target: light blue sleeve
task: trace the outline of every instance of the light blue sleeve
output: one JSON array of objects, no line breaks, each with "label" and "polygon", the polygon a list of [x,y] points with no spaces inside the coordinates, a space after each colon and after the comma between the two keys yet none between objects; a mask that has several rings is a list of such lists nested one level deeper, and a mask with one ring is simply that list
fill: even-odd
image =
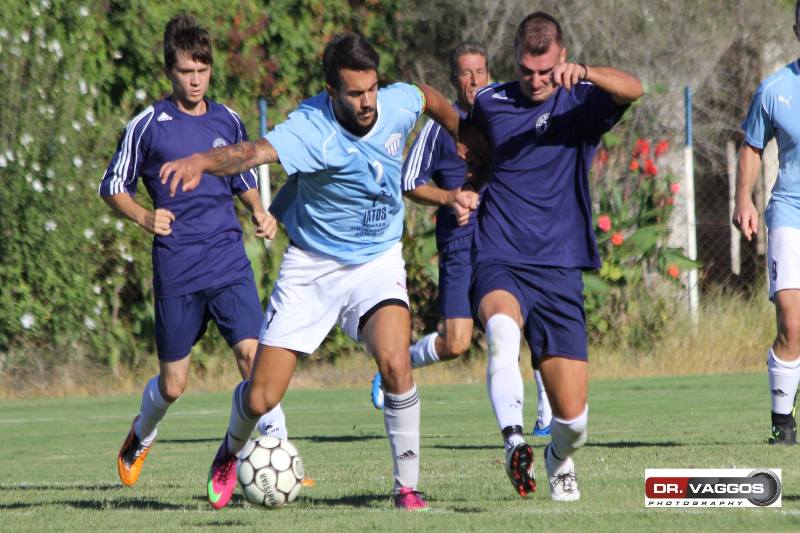
[{"label": "light blue sleeve", "polygon": [[747,115],[741,126],[744,131],[745,137],[745,141],[750,145],[758,149],[763,149],[774,135],[769,109],[769,94],[765,89],[765,85],[763,82],[759,87],[754,96]]},{"label": "light blue sleeve", "polygon": [[317,172],[326,168],[325,161],[321,125],[314,120],[313,112],[301,108],[291,113],[285,122],[277,125],[272,131],[267,133],[266,138],[275,149],[278,155],[280,163],[289,176],[299,172],[307,174]]}]

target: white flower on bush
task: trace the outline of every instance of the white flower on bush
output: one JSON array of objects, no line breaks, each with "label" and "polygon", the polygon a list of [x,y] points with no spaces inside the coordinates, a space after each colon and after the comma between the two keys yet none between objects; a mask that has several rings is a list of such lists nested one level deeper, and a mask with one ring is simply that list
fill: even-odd
[{"label": "white flower on bush", "polygon": [[63,53],[60,41],[56,40],[50,41],[49,48],[54,55],[57,59],[61,59],[63,57]]},{"label": "white flower on bush", "polygon": [[125,253],[121,255],[122,259],[129,263],[132,263],[134,260],[133,256],[127,253]]},{"label": "white flower on bush", "polygon": [[51,232],[57,229],[57,225],[56,221],[52,220],[47,220],[44,224],[44,228],[46,231]]},{"label": "white flower on bush", "polygon": [[118,232],[123,232],[124,230],[124,225],[123,221],[119,220],[118,219],[115,223],[115,227]]},{"label": "white flower on bush", "polygon": [[19,47],[15,46],[11,46],[9,49],[10,53],[15,56],[18,57],[22,56],[21,55],[21,50]]},{"label": "white flower on bush", "polygon": [[35,320],[34,316],[30,313],[25,313],[20,317],[20,321],[23,328],[27,330],[31,329],[35,324]]},{"label": "white flower on bush", "polygon": [[7,166],[7,162],[6,157],[2,154],[0,154],[0,168],[4,168]]},{"label": "white flower on bush", "polygon": [[46,176],[50,179],[51,179],[55,176],[55,172],[52,168],[48,168],[45,173]]},{"label": "white flower on bush", "polygon": [[27,133],[23,133],[20,137],[19,140],[22,145],[26,147],[33,141],[33,137],[29,134],[26,132]]},{"label": "white flower on bush", "polygon": [[89,15],[89,9],[85,6],[81,6],[78,11],[81,17],[85,17]]},{"label": "white flower on bush", "polygon": [[79,168],[83,165],[83,161],[82,158],[76,155],[76,156],[73,157],[72,161],[73,165],[77,168]]},{"label": "white flower on bush", "polygon": [[66,143],[66,137],[64,134],[60,134],[58,139],[59,143],[63,145],[64,144]]},{"label": "white flower on bush", "polygon": [[7,30],[4,28],[0,28],[0,38],[4,40],[7,40],[9,35]]},{"label": "white flower on bush", "polygon": [[76,131],[80,131],[81,130],[81,126],[79,122],[77,121],[73,121],[72,126]]},{"label": "white flower on bush", "polygon": [[28,43],[30,39],[30,35],[28,31],[26,30],[22,32],[22,33],[20,36],[20,40],[24,43]]},{"label": "white flower on bush", "polygon": [[50,1],[48,0],[42,0],[41,3],[41,7],[46,10],[47,9],[50,7]]},{"label": "white flower on bush", "polygon": [[55,188],[53,183],[51,182],[49,183],[48,183],[46,187],[48,191],[53,192],[54,192]]},{"label": "white flower on bush", "polygon": [[5,158],[6,157],[8,161],[14,161],[15,159],[15,157],[13,151],[10,149],[8,149],[5,154]]},{"label": "white flower on bush", "polygon": [[93,292],[98,295],[101,294],[102,289],[101,289],[100,285],[95,284],[92,288]]},{"label": "white flower on bush", "polygon": [[83,322],[84,326],[88,329],[93,331],[96,330],[96,325],[95,321],[91,318],[87,316],[85,316]]},{"label": "white flower on bush", "polygon": [[75,191],[75,186],[71,183],[66,186],[67,191],[70,192],[70,193]]},{"label": "white flower on bush", "polygon": [[111,220],[109,216],[107,215],[103,215],[101,218],[101,222],[105,225],[109,224]]},{"label": "white flower on bush", "polygon": [[37,162],[33,162],[31,165],[31,167],[34,172],[39,172],[41,169],[41,165]]},{"label": "white flower on bush", "polygon": [[134,94],[135,98],[140,101],[144,100],[146,96],[146,94],[145,90],[141,89],[137,89]]},{"label": "white flower on bush", "polygon": [[99,303],[94,307],[93,311],[96,316],[100,316],[102,312],[102,305],[103,304]]},{"label": "white flower on bush", "polygon": [[86,122],[91,125],[94,125],[96,120],[94,115],[92,111],[90,110],[86,112]]},{"label": "white flower on bush", "polygon": [[30,7],[32,16],[34,17],[38,17],[40,14],[40,12],[36,6],[32,5]]},{"label": "white flower on bush", "polygon": [[95,234],[94,230],[91,228],[86,228],[83,232],[84,237],[89,240],[93,239],[93,238]]},{"label": "white flower on bush", "polygon": [[120,51],[118,50],[114,50],[112,53],[112,58],[116,60],[118,60],[122,58],[123,57]]},{"label": "white flower on bush", "polygon": [[35,179],[31,181],[32,188],[33,188],[35,192],[43,192],[44,188],[44,187],[40,180],[36,179]]},{"label": "white flower on bush", "polygon": [[80,79],[78,83],[80,93],[85,96],[88,92],[88,86],[87,82],[83,79]]}]

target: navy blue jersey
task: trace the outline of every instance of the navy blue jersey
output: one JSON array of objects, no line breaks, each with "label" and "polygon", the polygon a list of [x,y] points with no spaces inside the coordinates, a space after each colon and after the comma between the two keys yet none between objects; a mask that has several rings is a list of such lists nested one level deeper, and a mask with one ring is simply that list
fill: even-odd
[{"label": "navy blue jersey", "polygon": [[[403,191],[409,191],[432,180],[438,188],[450,190],[460,189],[466,178],[466,164],[458,155],[454,139],[435,121],[429,120],[416,138],[407,156],[403,166]],[[437,211],[436,228],[437,247],[441,248],[444,244],[466,236],[471,236],[475,226],[476,213],[471,214],[468,224],[459,226],[450,206],[440,206]],[[467,115],[455,103],[453,107],[463,120]]]},{"label": "navy blue jersey", "polygon": [[154,292],[157,298],[177,296],[224,285],[248,275],[251,268],[243,247],[242,230],[234,210],[233,196],[258,186],[255,171],[222,178],[206,174],[195,190],[185,193],[179,190],[170,198],[168,185],[162,185],[158,174],[163,163],[222,146],[234,144],[247,139],[246,130],[237,114],[223,105],[207,100],[208,108],[205,114],[198,116],[182,113],[170,99],[157,102],[140,113],[129,122],[120,140],[116,151],[100,183],[99,192],[103,197],[125,192],[135,196],[140,176],[152,200],[154,207],[167,209],[175,215],[170,236],[154,236],[152,252]]},{"label": "navy blue jersey", "polygon": [[591,201],[588,178],[591,162],[600,139],[621,117],[627,106],[616,106],[610,94],[587,82],[581,82],[568,91],[559,86],[545,102],[535,103],[523,95],[517,82],[486,87],[477,94],[469,119],[481,130],[488,140],[492,151],[491,175],[480,205],[474,243],[476,261],[492,260],[504,263],[586,269],[600,268],[600,259],[593,231]]}]

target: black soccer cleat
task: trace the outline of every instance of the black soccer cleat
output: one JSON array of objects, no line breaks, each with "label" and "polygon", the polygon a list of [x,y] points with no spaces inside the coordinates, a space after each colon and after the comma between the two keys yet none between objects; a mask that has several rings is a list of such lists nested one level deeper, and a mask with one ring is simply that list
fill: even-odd
[{"label": "black soccer cleat", "polygon": [[794,416],[794,410],[789,414],[783,414],[772,412],[771,416],[772,420],[772,431],[768,443],[774,445],[797,445],[797,425]]},{"label": "black soccer cleat", "polygon": [[506,471],[517,493],[522,497],[526,497],[536,491],[536,483],[534,469],[534,457],[532,447],[524,442],[522,442],[508,449],[506,456]]}]

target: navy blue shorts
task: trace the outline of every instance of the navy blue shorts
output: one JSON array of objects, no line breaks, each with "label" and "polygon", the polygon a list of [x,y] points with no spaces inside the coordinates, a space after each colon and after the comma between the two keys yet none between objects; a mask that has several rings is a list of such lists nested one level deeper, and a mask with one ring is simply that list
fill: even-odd
[{"label": "navy blue shorts", "polygon": [[446,319],[459,318],[472,318],[469,296],[469,292],[472,273],[472,263],[471,259],[472,235],[444,243],[439,251],[439,308],[441,316]]},{"label": "navy blue shorts", "polygon": [[520,305],[524,326],[525,337],[531,350],[534,366],[538,369],[538,362],[544,356],[558,356],[579,360],[588,360],[588,354],[585,321],[582,273],[581,269],[532,266],[511,266],[498,263],[485,262],[476,266],[471,287],[471,296],[473,303],[473,315],[477,320],[480,301],[487,294],[495,290],[504,290],[514,295]]},{"label": "navy blue shorts", "polygon": [[238,281],[223,286],[174,297],[157,299],[155,303],[155,322],[157,351],[159,360],[167,362],[179,360],[187,356],[191,351],[192,347],[205,333],[209,320],[213,320],[230,347],[245,339],[258,339],[263,317],[263,312],[252,273]]}]

